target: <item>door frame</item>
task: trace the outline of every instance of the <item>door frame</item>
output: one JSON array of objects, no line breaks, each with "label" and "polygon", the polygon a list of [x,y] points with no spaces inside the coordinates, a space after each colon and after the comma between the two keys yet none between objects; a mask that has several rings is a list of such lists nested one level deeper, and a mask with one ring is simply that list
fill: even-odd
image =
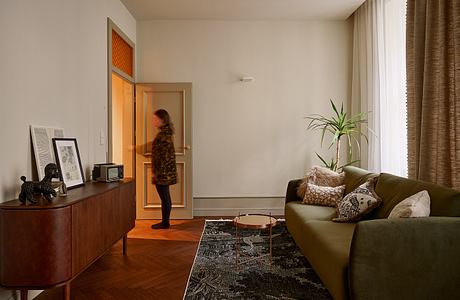
[{"label": "door frame", "polygon": [[[112,73],[116,74],[133,85],[133,131],[134,129],[132,145],[135,145],[135,127],[136,123],[135,116],[135,55],[135,43],[131,41],[127,35],[109,18],[107,18],[107,84],[108,88],[107,113],[108,116],[107,121],[107,135],[106,162],[112,162],[113,159],[112,146],[113,148],[112,133]],[[127,43],[132,47],[133,51],[132,61],[133,71],[133,76],[131,76],[112,64],[112,31],[114,31]],[[135,154],[133,154],[133,166],[135,166]],[[135,171],[133,176],[135,179]]]}]

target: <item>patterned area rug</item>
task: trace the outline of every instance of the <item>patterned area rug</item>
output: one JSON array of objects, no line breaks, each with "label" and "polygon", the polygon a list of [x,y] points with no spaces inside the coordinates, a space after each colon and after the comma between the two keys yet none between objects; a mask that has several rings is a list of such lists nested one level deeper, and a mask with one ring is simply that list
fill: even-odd
[{"label": "patterned area rug", "polygon": [[[230,221],[207,221],[205,227],[190,276],[184,299],[280,299],[332,299],[316,274],[295,244],[286,227],[284,222],[280,222],[273,230],[273,244],[272,251],[273,262],[271,272],[269,266],[257,260],[253,260],[240,266],[240,271],[236,272],[235,261],[235,228]],[[241,251],[250,256],[256,256],[261,253],[268,253],[269,245],[269,230],[262,230],[242,229],[241,234]]]}]

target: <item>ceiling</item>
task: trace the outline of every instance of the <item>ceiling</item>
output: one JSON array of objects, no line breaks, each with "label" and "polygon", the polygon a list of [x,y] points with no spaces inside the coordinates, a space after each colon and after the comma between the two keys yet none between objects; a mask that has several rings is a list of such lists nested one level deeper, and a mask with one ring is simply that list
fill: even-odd
[{"label": "ceiling", "polygon": [[137,20],[237,20],[345,20],[366,0],[120,0]]}]

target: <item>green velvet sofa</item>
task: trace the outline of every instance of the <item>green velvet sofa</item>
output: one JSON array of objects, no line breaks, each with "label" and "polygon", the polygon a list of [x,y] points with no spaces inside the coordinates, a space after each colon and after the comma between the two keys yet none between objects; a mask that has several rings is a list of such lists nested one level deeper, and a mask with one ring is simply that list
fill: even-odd
[{"label": "green velvet sofa", "polygon": [[[373,211],[362,221],[355,223],[338,223],[330,221],[336,214],[335,208],[302,204],[302,200],[295,194],[301,179],[289,181],[287,191],[285,209],[286,226],[299,247],[323,282],[334,299],[355,299],[360,300],[383,299],[387,300],[400,299],[460,299],[460,191],[429,183],[407,179],[384,173],[376,174],[354,167],[344,167],[345,175],[346,194],[351,191],[371,177],[378,177],[375,190],[383,200],[382,205]],[[386,219],[396,203],[422,190],[428,190],[431,200],[431,217],[398,219]]]}]

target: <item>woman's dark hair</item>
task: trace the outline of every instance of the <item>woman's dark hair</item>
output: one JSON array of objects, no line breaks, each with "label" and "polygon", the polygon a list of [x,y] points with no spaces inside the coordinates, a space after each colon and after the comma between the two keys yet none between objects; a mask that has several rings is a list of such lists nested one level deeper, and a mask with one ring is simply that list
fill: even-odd
[{"label": "woman's dark hair", "polygon": [[174,125],[171,120],[169,113],[165,110],[164,109],[160,109],[154,112],[154,114],[160,119],[162,120],[163,126],[168,125],[174,133],[175,129],[174,130]]}]

